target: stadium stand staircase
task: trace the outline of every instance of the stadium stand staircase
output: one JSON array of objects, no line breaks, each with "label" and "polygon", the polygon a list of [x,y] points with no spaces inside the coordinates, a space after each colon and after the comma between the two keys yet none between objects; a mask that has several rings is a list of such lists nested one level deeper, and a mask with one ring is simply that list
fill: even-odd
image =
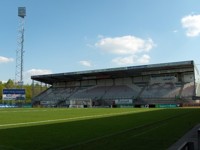
[{"label": "stadium stand staircase", "polygon": [[144,91],[148,85],[149,84],[143,84],[142,86],[140,85],[141,86],[141,90],[140,91],[136,97],[136,99],[139,99]]},{"label": "stadium stand staircase", "polygon": [[184,86],[184,84],[182,83],[178,96],[181,97]]}]

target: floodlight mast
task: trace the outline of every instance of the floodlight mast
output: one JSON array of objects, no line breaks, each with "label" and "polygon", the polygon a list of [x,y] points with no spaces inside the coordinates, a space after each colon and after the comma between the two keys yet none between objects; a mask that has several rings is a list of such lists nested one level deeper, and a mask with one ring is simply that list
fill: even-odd
[{"label": "floodlight mast", "polygon": [[16,51],[16,65],[15,80],[16,84],[22,88],[23,86],[23,73],[24,61],[23,59],[25,50],[24,52],[24,21],[25,23],[24,19],[26,15],[26,8],[24,7],[18,7],[19,24],[18,32],[18,36],[17,41],[18,47]]}]

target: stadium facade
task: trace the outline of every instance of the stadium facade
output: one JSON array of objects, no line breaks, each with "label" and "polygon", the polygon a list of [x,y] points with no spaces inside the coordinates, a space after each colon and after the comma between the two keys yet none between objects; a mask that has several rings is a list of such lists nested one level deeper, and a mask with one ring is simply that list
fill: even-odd
[{"label": "stadium facade", "polygon": [[182,62],[177,62],[154,64],[148,65],[134,66],[115,68],[84,71],[54,74],[42,75],[36,75],[31,77],[34,83],[35,81],[50,85],[49,88],[33,98],[32,101],[33,105],[52,106],[59,107],[63,106],[70,107],[142,107],[146,106],[155,107],[163,107],[167,106],[172,107],[191,104],[195,104],[199,102],[200,90],[200,78],[198,70],[193,61],[180,61]]}]

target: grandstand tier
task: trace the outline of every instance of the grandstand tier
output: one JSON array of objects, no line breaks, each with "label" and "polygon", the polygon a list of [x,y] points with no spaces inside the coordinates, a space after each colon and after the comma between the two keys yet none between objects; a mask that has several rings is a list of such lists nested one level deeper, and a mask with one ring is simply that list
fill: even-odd
[{"label": "grandstand tier", "polygon": [[49,106],[86,107],[132,107],[138,105],[144,106],[151,105],[155,106],[158,104],[172,104],[180,106],[186,103],[196,103],[199,101],[194,99],[198,98],[200,94],[199,89],[200,78],[199,77],[199,73],[193,61],[180,61],[182,62],[177,62],[157,64],[137,66],[133,66],[116,68],[93,70],[88,71],[72,72],[56,74],[42,75],[32,76],[33,83],[39,82],[51,85],[47,90],[42,92],[33,98],[31,102],[35,105]]}]

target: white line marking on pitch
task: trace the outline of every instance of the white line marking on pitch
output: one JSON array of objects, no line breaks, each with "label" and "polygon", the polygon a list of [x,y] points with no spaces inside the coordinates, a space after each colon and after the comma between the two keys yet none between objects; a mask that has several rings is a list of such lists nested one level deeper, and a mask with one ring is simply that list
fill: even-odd
[{"label": "white line marking on pitch", "polygon": [[[101,115],[84,116],[80,117],[68,118],[59,119],[49,120],[38,121],[32,122],[28,122],[18,123],[4,124],[0,125],[0,127],[7,127],[14,126],[27,125],[36,124],[45,123],[56,122],[63,121],[76,120],[81,119],[94,118],[105,117],[119,115],[128,114],[142,112],[140,111],[131,111],[127,112],[113,113]],[[144,111],[145,110],[141,111],[144,112]]]},{"label": "white line marking on pitch", "polygon": [[1,113],[6,113],[10,112],[8,113],[16,112],[14,113],[18,112],[16,113],[27,112],[38,112],[42,111],[43,112],[48,110],[17,110],[13,111],[9,110],[3,110],[1,111],[0,112]]}]

